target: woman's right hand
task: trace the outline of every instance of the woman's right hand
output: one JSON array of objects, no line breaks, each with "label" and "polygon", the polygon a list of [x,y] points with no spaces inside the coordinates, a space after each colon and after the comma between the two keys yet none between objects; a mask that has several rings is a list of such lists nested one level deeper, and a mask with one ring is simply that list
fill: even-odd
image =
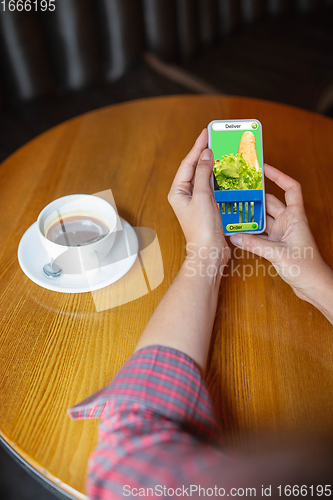
[{"label": "woman's right hand", "polygon": [[274,182],[285,191],[286,206],[272,194],[266,194],[266,231],[268,235],[238,234],[233,235],[229,238],[233,244],[243,249],[263,257],[270,261],[283,280],[289,284],[298,297],[317,306],[319,301],[319,297],[323,292],[323,287],[333,291],[333,272],[325,262],[321,256],[310,229],[304,208],[301,187],[300,183],[270,165],[265,164],[265,176]]}]

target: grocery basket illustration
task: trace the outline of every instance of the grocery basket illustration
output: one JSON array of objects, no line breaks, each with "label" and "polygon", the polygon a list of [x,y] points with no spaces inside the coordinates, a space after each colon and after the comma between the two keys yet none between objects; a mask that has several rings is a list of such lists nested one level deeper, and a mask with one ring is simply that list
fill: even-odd
[{"label": "grocery basket illustration", "polygon": [[264,193],[262,189],[254,189],[252,190],[214,190],[215,201],[218,203],[222,221],[223,231],[226,234],[246,230],[246,232],[263,232],[265,220],[264,213]]}]

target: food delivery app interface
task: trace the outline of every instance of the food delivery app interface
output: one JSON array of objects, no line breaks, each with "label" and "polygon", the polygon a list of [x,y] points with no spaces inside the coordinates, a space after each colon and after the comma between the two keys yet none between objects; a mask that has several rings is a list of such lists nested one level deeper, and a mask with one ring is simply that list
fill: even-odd
[{"label": "food delivery app interface", "polygon": [[239,232],[263,232],[265,228],[264,186],[262,140],[262,128],[259,120],[237,120],[233,121],[213,121],[208,125],[209,137],[209,146],[214,154],[213,178],[215,199],[219,206],[225,234]]}]

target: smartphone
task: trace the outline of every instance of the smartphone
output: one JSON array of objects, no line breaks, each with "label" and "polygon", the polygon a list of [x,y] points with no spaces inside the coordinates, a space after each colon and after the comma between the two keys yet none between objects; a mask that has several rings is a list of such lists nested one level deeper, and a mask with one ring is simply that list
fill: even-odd
[{"label": "smartphone", "polygon": [[214,166],[211,180],[211,184],[215,199],[220,209],[223,231],[227,235],[242,232],[258,234],[264,232],[266,226],[263,157],[262,124],[256,119],[240,119],[236,120],[215,120],[209,123],[208,127],[209,147],[214,153]]}]

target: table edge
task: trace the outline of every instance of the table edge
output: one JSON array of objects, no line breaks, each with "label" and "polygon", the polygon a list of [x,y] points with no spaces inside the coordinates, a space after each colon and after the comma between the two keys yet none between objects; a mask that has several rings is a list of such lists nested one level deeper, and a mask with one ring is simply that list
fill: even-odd
[{"label": "table edge", "polygon": [[[6,437],[0,429],[0,444],[13,459],[31,476],[47,489],[60,498],[64,500],[70,499],[71,500],[87,500],[89,498],[60,480],[44,469],[45,473],[39,470],[33,464],[29,459],[26,453],[20,453],[20,448],[15,444],[10,442]],[[46,473],[49,477],[44,474]]]},{"label": "table edge", "polygon": [[21,146],[7,157],[0,163],[0,168],[10,159],[22,149],[26,147],[46,134],[50,133],[59,128],[70,124],[84,117],[112,108],[116,108],[122,106],[127,106],[133,103],[142,103],[151,101],[179,99],[188,100],[195,98],[210,99],[220,98],[225,99],[247,101],[269,104],[268,105],[287,108],[294,111],[303,113],[332,122],[333,119],[320,113],[295,106],[292,105],[269,100],[232,94],[170,94],[168,95],[146,97],[138,99],[134,99],[99,107],[63,121],[39,134]]}]

